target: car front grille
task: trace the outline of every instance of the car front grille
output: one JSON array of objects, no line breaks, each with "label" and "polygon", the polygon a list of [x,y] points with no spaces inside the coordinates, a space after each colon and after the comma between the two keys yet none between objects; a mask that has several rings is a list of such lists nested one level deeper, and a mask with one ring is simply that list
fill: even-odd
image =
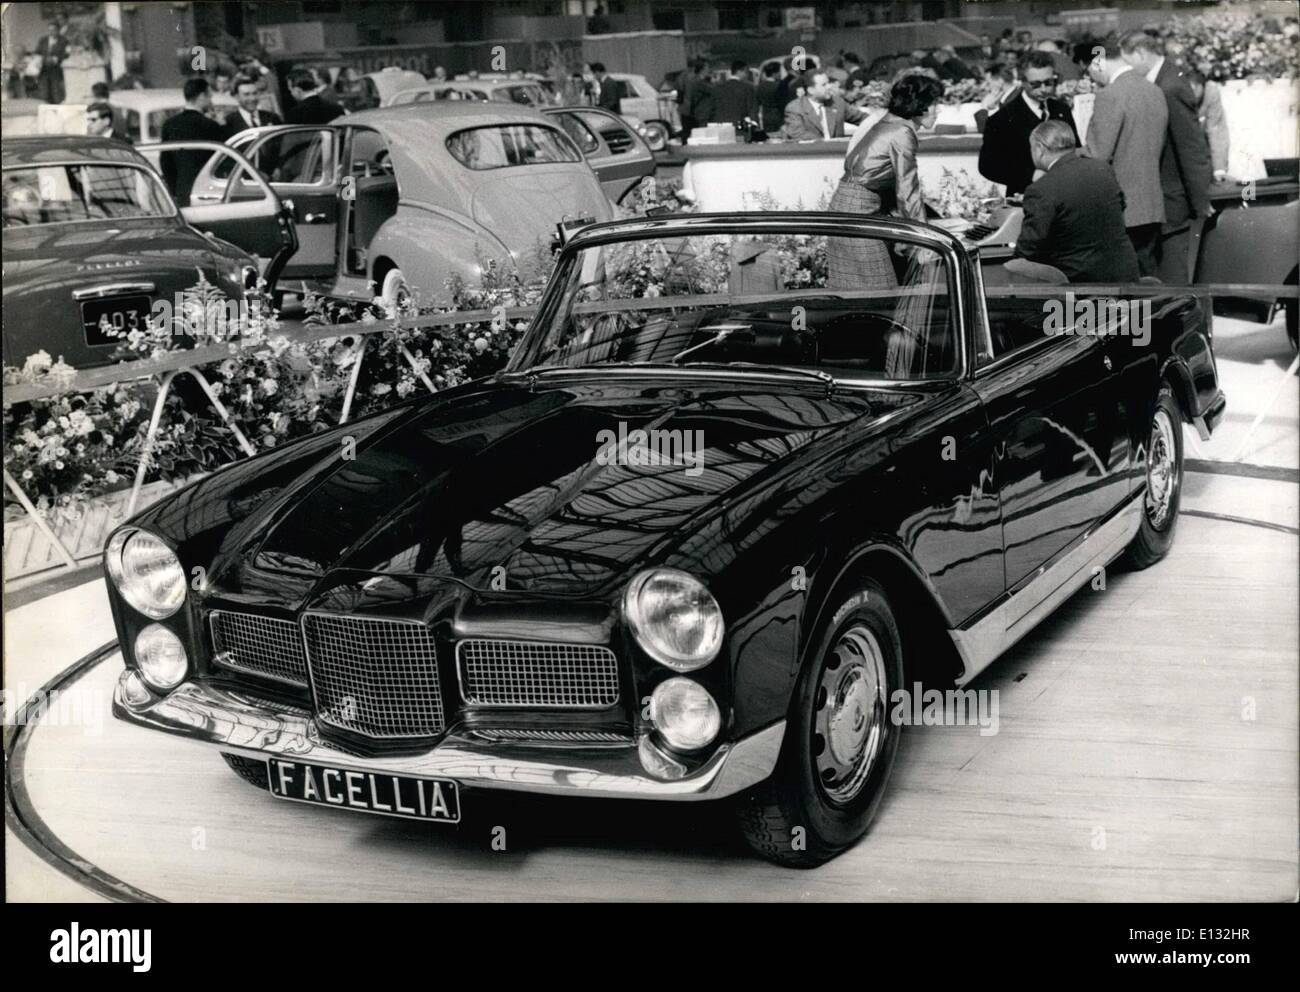
[{"label": "car front grille", "polygon": [[211,614],[210,620],[214,649],[214,662],[221,667],[274,680],[305,688],[308,684],[307,669],[300,626],[295,622],[254,615],[218,611]]},{"label": "car front grille", "polygon": [[632,136],[620,129],[610,129],[600,131],[609,147],[612,154],[622,154],[632,149],[634,142]]},{"label": "car front grille", "polygon": [[614,705],[619,699],[618,665],[615,656],[607,647],[595,645],[476,639],[458,642],[457,652],[463,697],[469,704],[540,708],[599,709]]},{"label": "car front grille", "polygon": [[307,613],[302,623],[319,721],[340,729],[380,739],[426,737],[440,733],[445,725],[435,643],[428,626],[419,622]]}]

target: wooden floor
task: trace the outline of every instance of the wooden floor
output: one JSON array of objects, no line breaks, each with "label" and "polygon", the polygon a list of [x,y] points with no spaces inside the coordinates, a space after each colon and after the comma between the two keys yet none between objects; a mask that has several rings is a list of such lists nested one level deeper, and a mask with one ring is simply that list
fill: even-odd
[{"label": "wooden floor", "polygon": [[[493,852],[486,830],[462,832],[278,802],[237,780],[212,751],[106,719],[98,736],[78,727],[37,726],[26,754],[26,784],[37,810],[56,834],[82,857],[139,888],[171,900],[517,900],[522,899],[969,900],[1285,900],[1297,892],[1299,543],[1293,533],[1185,514],[1171,558],[1144,573],[1110,573],[1104,592],[1086,588],[971,686],[998,692],[998,734],[981,737],[978,727],[909,729],[888,798],[869,836],[821,870],[794,873],[751,859],[736,842],[724,810],[710,806],[518,799],[492,805],[487,823],[506,826],[507,851]],[[1296,527],[1295,483],[1187,475],[1185,510],[1238,515],[1247,502],[1258,519]],[[8,857],[8,898],[15,900],[67,899],[69,886],[20,848]],[[82,687],[106,698],[118,671],[105,664],[87,675]]]}]

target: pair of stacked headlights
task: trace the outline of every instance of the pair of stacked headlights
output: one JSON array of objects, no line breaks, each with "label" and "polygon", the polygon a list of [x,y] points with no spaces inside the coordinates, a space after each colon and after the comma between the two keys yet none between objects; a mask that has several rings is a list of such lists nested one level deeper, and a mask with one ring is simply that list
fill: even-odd
[{"label": "pair of stacked headlights", "polygon": [[[721,728],[721,715],[715,700],[701,684],[683,675],[712,663],[721,648],[724,625],[719,605],[705,586],[689,574],[675,569],[657,568],[638,573],[626,588],[623,610],[636,641],[651,659],[679,674],[657,685],[650,699],[650,719],[666,742],[677,751],[695,751],[715,740]],[[177,555],[158,538],[144,530],[122,530],[113,535],[105,554],[106,568],[119,594],[134,610],[158,622],[179,611],[186,598],[186,576]],[[133,651],[141,676],[153,687],[166,692],[178,686],[188,674],[189,662],[183,643],[171,630],[157,622],[145,626],[136,637]]]}]

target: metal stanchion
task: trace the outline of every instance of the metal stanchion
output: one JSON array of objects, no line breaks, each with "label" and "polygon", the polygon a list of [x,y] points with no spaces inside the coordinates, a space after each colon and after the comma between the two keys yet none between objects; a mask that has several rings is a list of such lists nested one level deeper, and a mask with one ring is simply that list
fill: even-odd
[{"label": "metal stanchion", "polygon": [[1245,456],[1256,431],[1281,396],[1283,390],[1297,373],[1300,368],[1300,353],[1292,362],[1250,426],[1230,460],[1234,462],[1240,462]]},{"label": "metal stanchion", "polygon": [[27,514],[32,518],[36,525],[51,543],[67,568],[76,568],[77,564],[73,556],[7,469],[4,469],[4,480],[6,485],[15,496]]}]

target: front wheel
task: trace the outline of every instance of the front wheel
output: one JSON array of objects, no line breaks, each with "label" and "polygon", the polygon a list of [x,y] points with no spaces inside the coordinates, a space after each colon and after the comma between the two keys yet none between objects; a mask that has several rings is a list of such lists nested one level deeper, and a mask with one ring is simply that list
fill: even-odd
[{"label": "front wheel", "polygon": [[645,137],[652,151],[662,151],[667,147],[670,136],[669,127],[661,121],[644,121]]},{"label": "front wheel", "polygon": [[889,720],[890,698],[903,682],[903,655],[901,638],[893,610],[882,586],[868,579],[851,595],[837,598],[832,618],[817,640],[798,684],[781,756],[772,777],[738,800],[738,819],[749,847],[765,858],[788,867],[809,868],[819,866],[854,844],[866,833],[884,795],[898,749],[901,727]]},{"label": "front wheel", "polygon": [[1146,456],[1146,487],[1139,530],[1126,550],[1126,561],[1132,568],[1143,569],[1163,559],[1172,545],[1179,511],[1183,473],[1183,449],[1182,418],[1171,388],[1166,382],[1161,387],[1151,421]]}]

